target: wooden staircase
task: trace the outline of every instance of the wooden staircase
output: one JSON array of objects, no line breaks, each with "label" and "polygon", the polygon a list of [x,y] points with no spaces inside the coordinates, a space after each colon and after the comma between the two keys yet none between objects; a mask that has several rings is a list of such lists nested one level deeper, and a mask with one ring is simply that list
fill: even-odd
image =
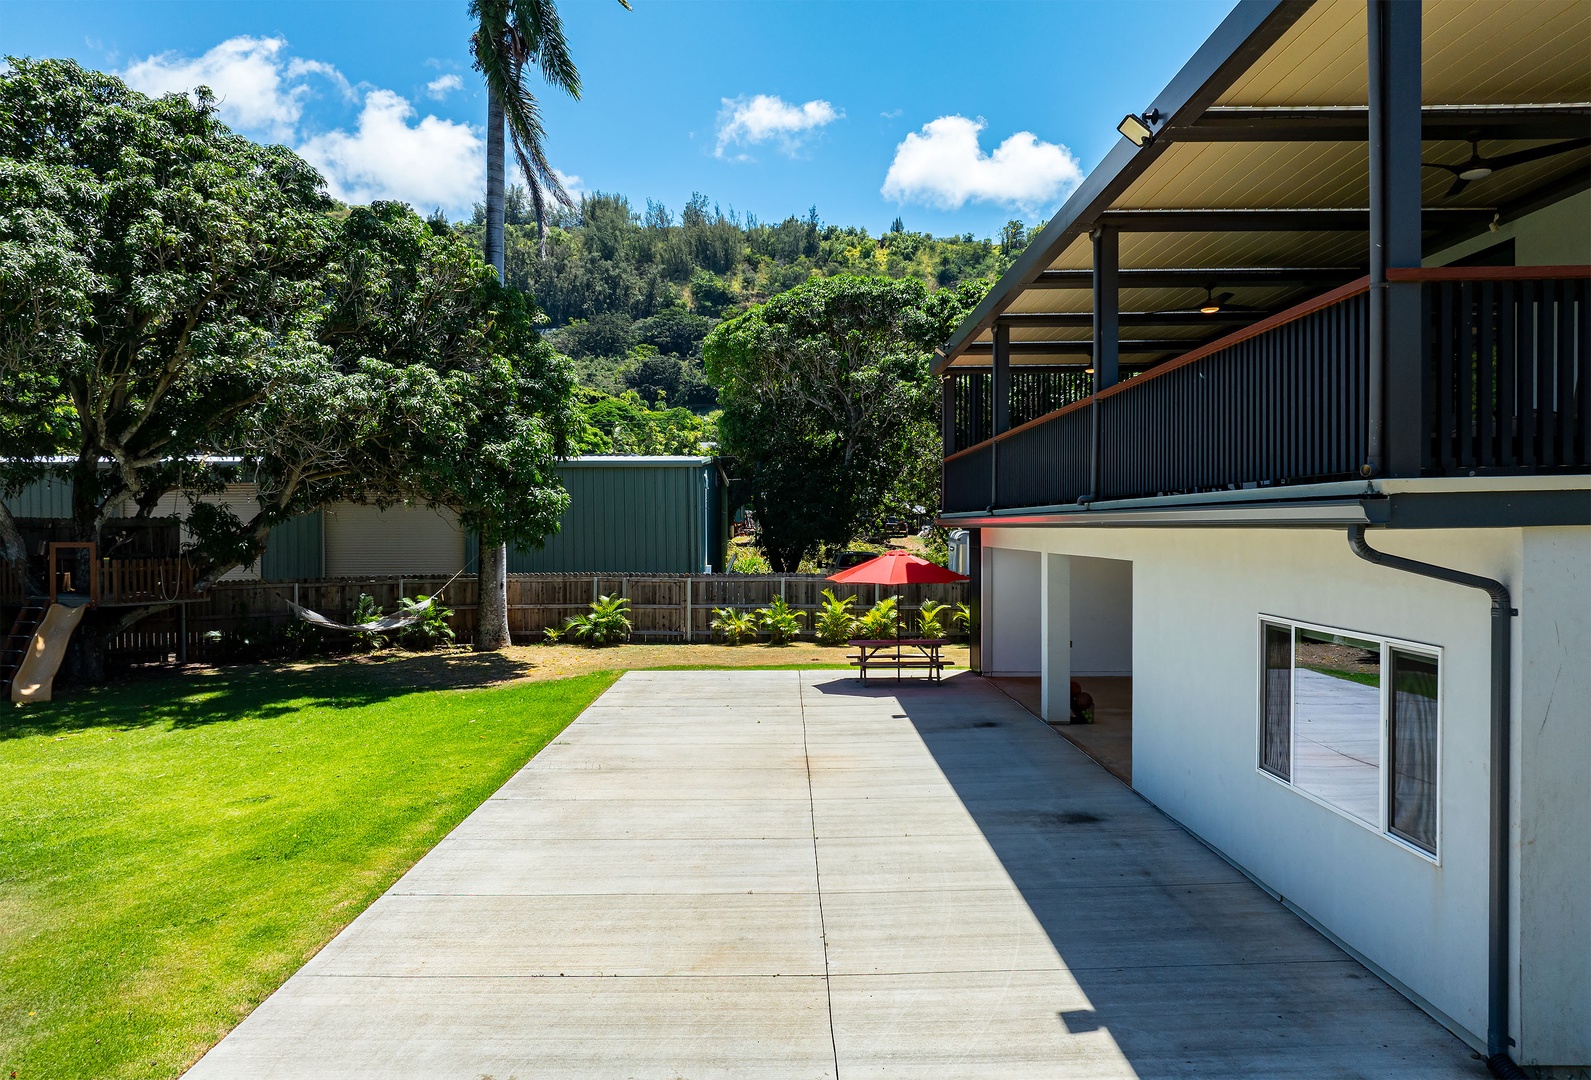
[{"label": "wooden staircase", "polygon": [[8,698],[13,680],[29,648],[39,625],[42,621],[48,608],[48,601],[31,599],[24,603],[3,642],[0,642],[0,701]]}]

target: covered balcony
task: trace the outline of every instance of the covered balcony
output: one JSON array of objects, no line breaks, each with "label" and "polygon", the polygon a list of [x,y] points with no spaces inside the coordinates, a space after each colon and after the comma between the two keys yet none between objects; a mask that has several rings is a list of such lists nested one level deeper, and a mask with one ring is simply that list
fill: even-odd
[{"label": "covered balcony", "polygon": [[943,381],[944,520],[966,527],[1095,519],[1106,509],[1148,515],[1173,505],[1269,507],[1264,520],[1308,522],[1321,499],[1360,497],[1382,480],[1558,475],[1591,470],[1591,77],[1591,7],[1540,6],[1490,18],[1479,0],[1428,5],[1345,1],[1243,5],[1154,103],[1123,121],[1123,137],[936,358]]}]

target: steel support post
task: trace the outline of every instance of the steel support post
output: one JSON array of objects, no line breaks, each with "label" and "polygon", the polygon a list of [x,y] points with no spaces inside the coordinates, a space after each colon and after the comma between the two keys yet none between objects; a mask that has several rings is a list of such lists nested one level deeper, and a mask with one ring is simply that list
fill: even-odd
[{"label": "steel support post", "polygon": [[1094,231],[1092,268],[1093,290],[1093,361],[1092,392],[1094,399],[1090,407],[1090,485],[1089,503],[1103,497],[1103,432],[1098,393],[1119,381],[1119,235],[1115,227],[1101,226]]},{"label": "steel support post", "polygon": [[1422,414],[1423,340],[1420,282],[1388,282],[1387,269],[1421,266],[1421,114],[1422,4],[1392,0],[1368,0],[1370,307],[1368,443],[1365,471],[1367,476],[1419,476],[1426,424]]},{"label": "steel support post", "polygon": [[[997,436],[1009,429],[1010,367],[1010,331],[1008,326],[997,324],[993,330],[992,419],[992,436]],[[990,452],[991,470],[989,493],[989,511],[999,505],[997,482],[998,474],[999,443],[993,443]]]}]

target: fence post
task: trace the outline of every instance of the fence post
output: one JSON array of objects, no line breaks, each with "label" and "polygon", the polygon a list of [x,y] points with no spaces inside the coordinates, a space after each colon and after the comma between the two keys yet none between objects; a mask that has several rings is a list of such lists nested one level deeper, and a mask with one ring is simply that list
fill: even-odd
[{"label": "fence post", "polygon": [[693,577],[686,575],[685,582],[684,614],[683,641],[687,644],[692,642],[693,622]]}]

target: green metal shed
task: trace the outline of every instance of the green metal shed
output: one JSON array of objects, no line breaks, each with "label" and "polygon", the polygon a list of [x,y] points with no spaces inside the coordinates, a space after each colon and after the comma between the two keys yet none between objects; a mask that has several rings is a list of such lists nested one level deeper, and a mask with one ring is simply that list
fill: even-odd
[{"label": "green metal shed", "polygon": [[548,537],[542,549],[510,549],[508,568],[510,573],[697,573],[722,572],[728,533],[725,482],[716,458],[684,456],[594,456],[568,460],[557,467],[571,500],[558,532]]}]

